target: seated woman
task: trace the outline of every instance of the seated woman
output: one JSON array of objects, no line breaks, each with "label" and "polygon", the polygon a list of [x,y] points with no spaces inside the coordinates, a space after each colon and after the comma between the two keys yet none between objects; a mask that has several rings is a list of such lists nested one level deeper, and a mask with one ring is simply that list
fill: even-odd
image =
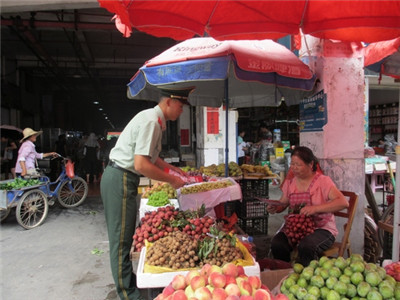
[{"label": "seated woman", "polygon": [[[289,175],[282,185],[282,195],[280,201],[283,206],[271,205],[267,205],[267,211],[272,214],[285,210],[289,205],[292,207],[296,206],[301,207],[300,214],[313,217],[315,228],[314,232],[306,236],[298,242],[297,247],[298,253],[296,261],[304,266],[308,266],[311,260],[318,259],[324,251],[330,248],[334,242],[338,232],[333,213],[349,206],[348,202],[344,196],[337,188],[330,177],[323,175],[319,170],[318,160],[310,149],[306,147],[296,147],[291,155],[290,171],[293,175],[291,179]],[[271,245],[271,250],[274,258],[289,262],[291,259],[291,254],[295,246],[290,243],[287,236],[282,229],[272,238]]]}]

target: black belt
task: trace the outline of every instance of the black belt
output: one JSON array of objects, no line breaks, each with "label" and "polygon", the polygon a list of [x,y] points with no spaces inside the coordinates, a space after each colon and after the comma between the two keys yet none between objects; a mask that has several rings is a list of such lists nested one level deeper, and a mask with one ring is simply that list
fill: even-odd
[{"label": "black belt", "polygon": [[139,177],[139,175],[127,169],[121,167],[113,161],[110,160],[108,164],[109,166],[120,170],[126,172],[128,172],[134,175]]}]

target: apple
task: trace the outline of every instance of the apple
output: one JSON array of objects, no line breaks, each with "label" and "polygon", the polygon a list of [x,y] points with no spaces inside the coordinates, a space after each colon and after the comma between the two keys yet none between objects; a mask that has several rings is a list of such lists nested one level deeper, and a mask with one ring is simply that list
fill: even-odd
[{"label": "apple", "polygon": [[173,279],[171,283],[171,285],[174,289],[175,290],[184,290],[186,288],[185,277],[185,276],[181,274],[177,274]]},{"label": "apple", "polygon": [[199,287],[199,288],[195,290],[194,295],[194,297],[198,299],[199,300],[210,300],[212,298],[212,294],[204,285],[203,287]]},{"label": "apple", "polygon": [[237,284],[233,283],[229,283],[231,284],[226,285],[225,290],[227,292],[228,296],[231,295],[236,296],[240,296],[241,294],[241,292]]},{"label": "apple", "polygon": [[226,276],[222,274],[217,272],[212,272],[214,273],[211,273],[208,280],[211,285],[215,288],[221,288],[225,287],[226,283]]}]

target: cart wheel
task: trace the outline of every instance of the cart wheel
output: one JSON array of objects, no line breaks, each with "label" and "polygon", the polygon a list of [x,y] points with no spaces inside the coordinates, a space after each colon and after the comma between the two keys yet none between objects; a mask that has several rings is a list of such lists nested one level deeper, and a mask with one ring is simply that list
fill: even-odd
[{"label": "cart wheel", "polygon": [[[382,229],[383,228],[378,228],[378,232],[379,242],[383,250],[383,258],[391,258],[392,256],[392,252],[393,234]],[[394,219],[394,204],[390,204],[386,209],[382,215],[380,222],[390,225],[393,225]]]},{"label": "cart wheel", "polygon": [[31,229],[36,227],[42,224],[46,218],[48,213],[48,203],[46,194],[40,190],[34,189],[23,194],[17,206],[16,213],[17,222],[25,229]]},{"label": "cart wheel", "polygon": [[83,203],[87,196],[88,192],[88,186],[85,180],[77,176],[72,179],[64,182],[63,182],[58,193],[58,200],[60,204],[64,207],[69,208],[75,207]]},{"label": "cart wheel", "polygon": [[11,212],[11,208],[9,207],[7,208],[0,208],[0,221],[1,223],[6,220],[6,219],[10,213]]},{"label": "cart wheel", "polygon": [[378,238],[378,234],[377,229],[378,227],[372,218],[366,214],[365,215],[364,240],[364,259],[366,262],[377,263],[379,260],[381,253],[382,250],[379,243]]}]

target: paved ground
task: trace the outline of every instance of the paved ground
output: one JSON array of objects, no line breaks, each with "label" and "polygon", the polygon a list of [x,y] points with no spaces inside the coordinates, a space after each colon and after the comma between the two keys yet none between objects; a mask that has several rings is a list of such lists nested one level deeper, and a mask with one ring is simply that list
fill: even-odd
[{"label": "paved ground", "polygon": [[[57,204],[51,207],[44,223],[39,227],[29,230],[24,229],[16,222],[14,210],[1,226],[0,239],[1,254],[0,259],[1,272],[0,289],[0,298],[10,300],[28,299],[33,300],[51,299],[64,300],[113,300],[117,298],[109,264],[108,242],[103,209],[100,198],[92,189],[91,194],[80,207],[71,209],[63,209]],[[91,252],[96,249],[100,250],[95,254]]]}]

